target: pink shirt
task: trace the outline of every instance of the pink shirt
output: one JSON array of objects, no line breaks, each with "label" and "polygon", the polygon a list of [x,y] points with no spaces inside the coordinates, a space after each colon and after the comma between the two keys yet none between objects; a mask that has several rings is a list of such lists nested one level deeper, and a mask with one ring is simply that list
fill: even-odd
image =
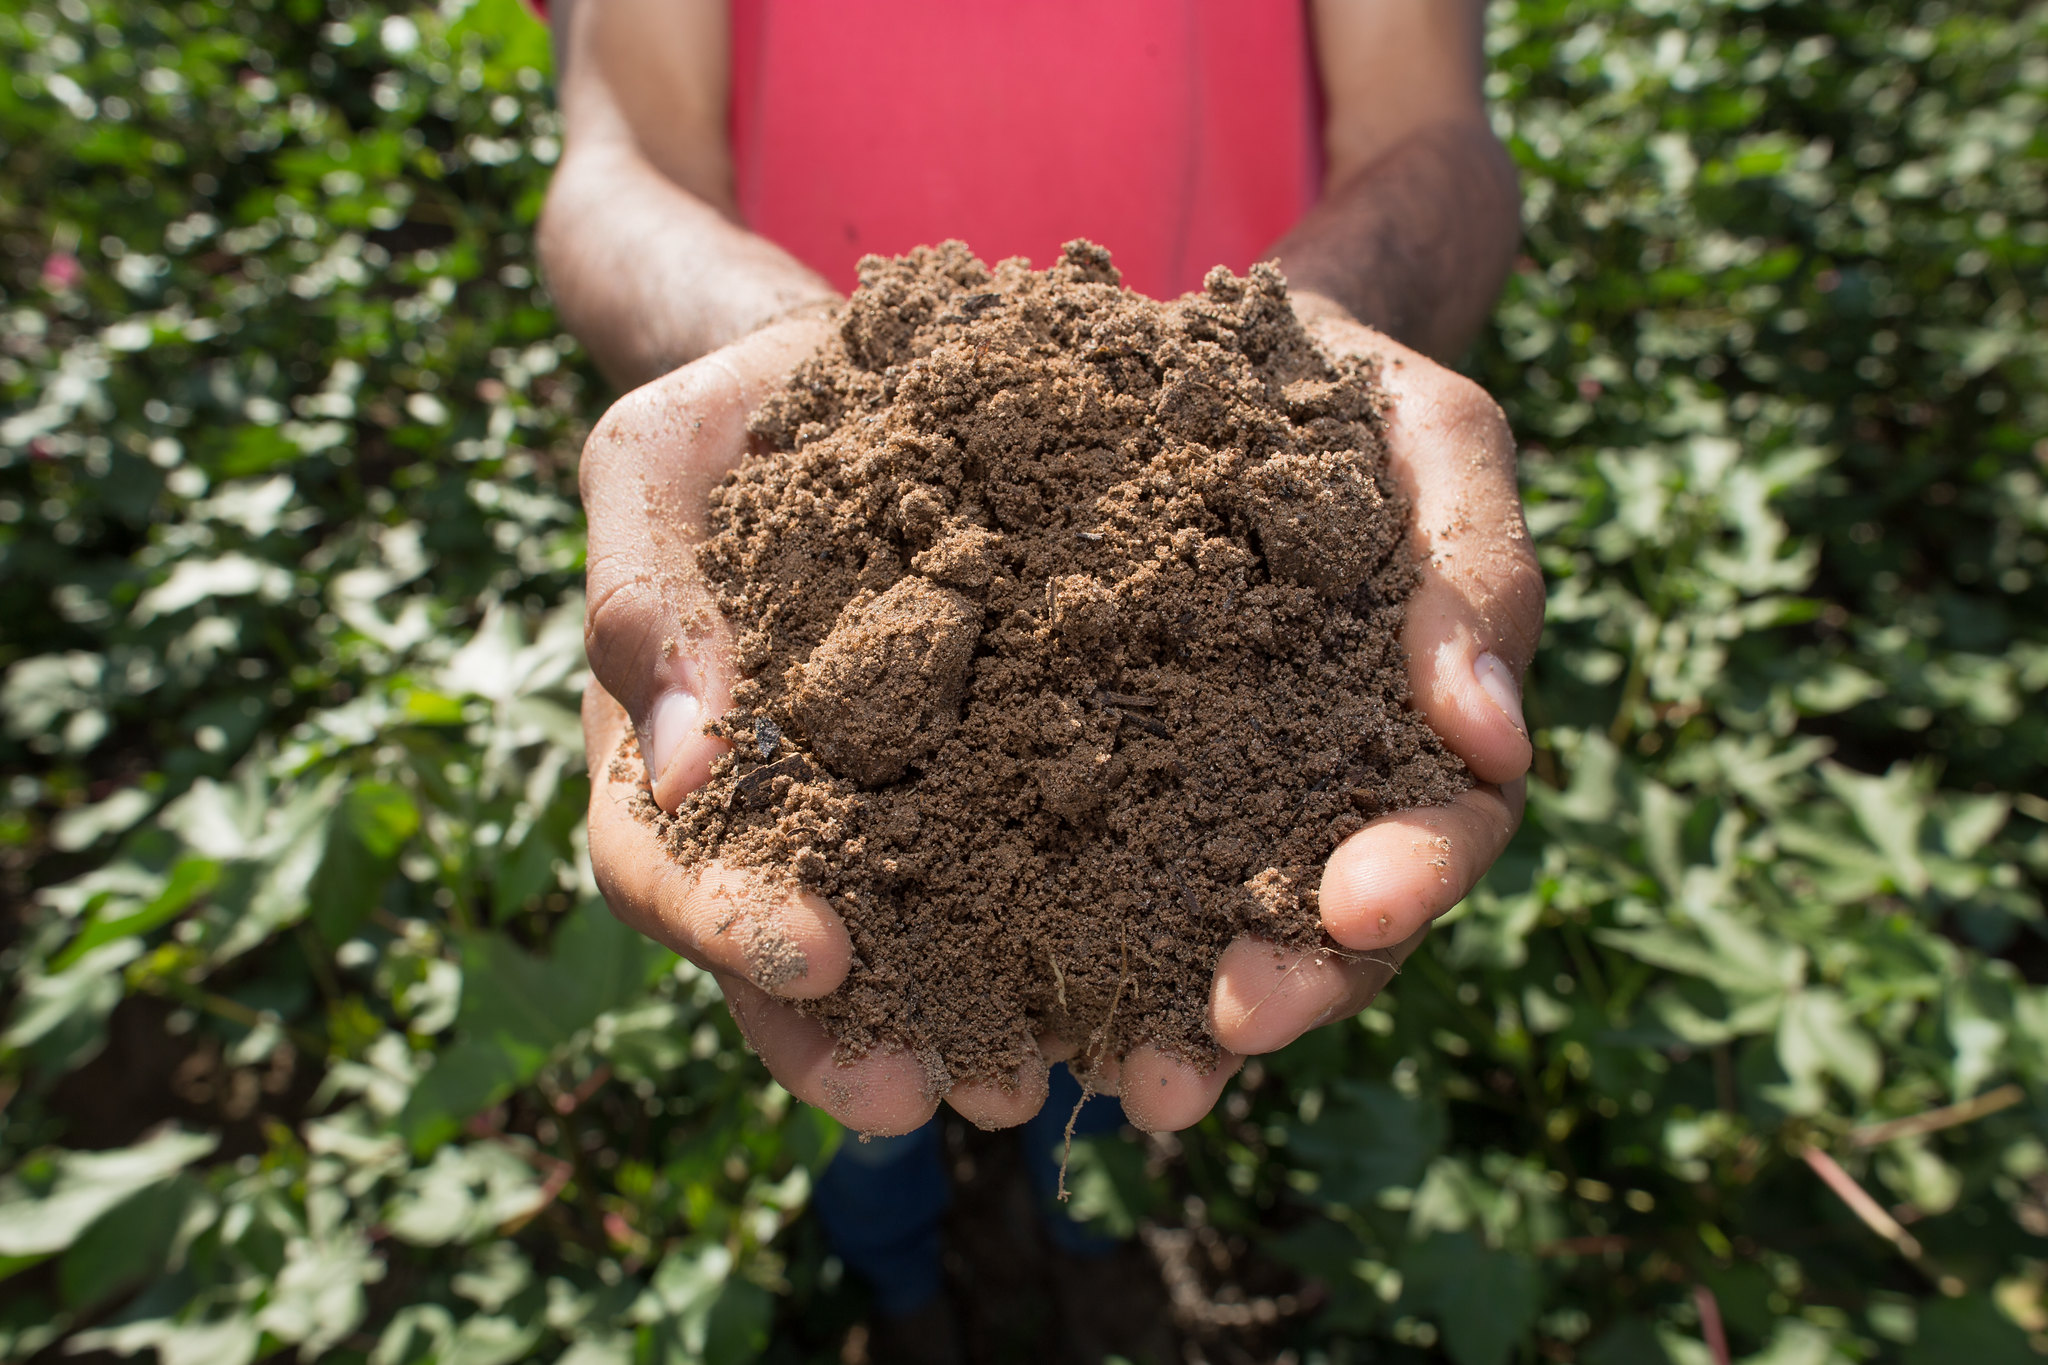
[{"label": "pink shirt", "polygon": [[987,261],[1022,254],[1043,268],[1070,237],[1085,236],[1109,247],[1131,288],[1161,298],[1190,290],[1219,261],[1241,272],[1264,254],[1314,201],[1321,171],[1320,98],[1304,6],[1282,0],[731,0],[731,138],[738,203],[745,222],[848,291],[858,257],[959,236]]}]

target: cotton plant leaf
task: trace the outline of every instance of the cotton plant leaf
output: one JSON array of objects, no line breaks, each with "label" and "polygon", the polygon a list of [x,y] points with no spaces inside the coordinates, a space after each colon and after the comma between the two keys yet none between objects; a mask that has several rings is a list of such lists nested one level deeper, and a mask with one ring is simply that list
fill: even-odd
[{"label": "cotton plant leaf", "polygon": [[184,1323],[165,1319],[146,1320],[78,1333],[73,1339],[82,1351],[106,1351],[130,1357],[152,1348],[160,1365],[246,1365],[256,1358],[261,1334],[255,1323],[245,1318],[231,1317],[211,1321]]},{"label": "cotton plant leaf", "polygon": [[79,1307],[102,1303],[168,1269],[176,1270],[193,1237],[210,1225],[218,1212],[218,1205],[198,1179],[183,1173],[135,1191],[113,1209],[91,1222],[64,1252],[58,1267],[59,1293],[66,1304]]},{"label": "cotton plant leaf", "polygon": [[216,1149],[217,1136],[167,1128],[133,1147],[103,1152],[62,1152],[54,1156],[52,1178],[43,1190],[28,1189],[16,1178],[0,1195],[0,1255],[16,1257],[46,1255],[66,1249],[97,1220],[135,1193],[168,1179]]},{"label": "cotton plant leaf", "polygon": [[1883,1076],[1882,1056],[1877,1045],[1857,1023],[1840,993],[1824,988],[1809,987],[1792,995],[1787,1001],[1776,1035],[1777,1055],[1790,1081],[1780,1102],[1794,1113],[1817,1114],[1828,1103],[1825,1081],[1838,1081],[1859,1102],[1869,1100]]},{"label": "cotton plant leaf", "polygon": [[1526,1257],[1489,1248],[1468,1233],[1441,1233],[1422,1243],[1404,1263],[1404,1302],[1412,1301],[1437,1319],[1446,1349],[1456,1365],[1506,1365],[1532,1323],[1539,1303],[1540,1281],[1534,1264]]},{"label": "cotton plant leaf", "polygon": [[1383,1188],[1415,1186],[1444,1139],[1444,1120],[1440,1109],[1379,1084],[1340,1080],[1314,1120],[1294,1127],[1289,1138],[1289,1152],[1319,1176],[1321,1196],[1334,1203],[1364,1206]]},{"label": "cotton plant leaf", "polygon": [[119,1002],[125,989],[120,970],[141,955],[142,946],[135,938],[118,939],[89,951],[60,970],[31,978],[24,983],[5,1032],[0,1034],[0,1047],[37,1051],[46,1065],[64,1068],[77,1065],[100,1048],[104,1023]]}]

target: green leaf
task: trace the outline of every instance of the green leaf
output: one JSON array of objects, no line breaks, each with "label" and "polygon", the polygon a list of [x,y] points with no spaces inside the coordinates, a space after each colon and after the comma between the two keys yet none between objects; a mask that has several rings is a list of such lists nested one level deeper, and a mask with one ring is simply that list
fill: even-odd
[{"label": "green leaf", "polygon": [[404,788],[385,782],[365,781],[357,783],[350,791],[345,804],[345,817],[361,844],[372,856],[382,859],[393,858],[420,827],[421,817],[417,804]]},{"label": "green leaf", "polygon": [[333,820],[319,868],[309,887],[309,918],[322,939],[331,946],[343,943],[375,908],[393,874],[396,857],[420,827],[420,809],[407,791],[392,784],[366,780],[353,787]]},{"label": "green leaf", "polygon": [[1624,1318],[1600,1336],[1585,1352],[1581,1358],[1583,1365],[1675,1365],[1650,1321],[1644,1318],[1632,1316]]},{"label": "green leaf", "polygon": [[131,828],[154,807],[157,798],[139,787],[127,787],[94,804],[67,811],[51,822],[51,838],[52,847],[65,852],[74,852],[86,849],[108,835],[121,833]]},{"label": "green leaf", "polygon": [[386,1265],[361,1228],[344,1227],[318,1237],[296,1237],[287,1242],[285,1263],[271,1282],[268,1300],[256,1320],[266,1333],[283,1341],[298,1343],[303,1358],[316,1358],[354,1332],[368,1311],[365,1286],[383,1279]]},{"label": "green leaf", "polygon": [[1904,1351],[1903,1365],[1957,1365],[2022,1365],[2039,1359],[2028,1343],[2026,1335],[1985,1297],[1972,1296],[1953,1300],[1933,1300],[1923,1305],[1919,1313],[1917,1340]]},{"label": "green leaf", "polygon": [[684,1361],[703,1361],[705,1365],[736,1365],[753,1357],[765,1343],[772,1300],[759,1287],[733,1276],[733,1254],[721,1243],[701,1239],[671,1250],[654,1270],[647,1288],[628,1310],[629,1320],[651,1325]]},{"label": "green leaf", "polygon": [[576,1340],[558,1360],[555,1365],[633,1365],[635,1358],[635,1342],[629,1334],[608,1334],[600,1337],[583,1337]]},{"label": "green leaf", "polygon": [[206,1323],[181,1323],[166,1319],[148,1319],[116,1327],[81,1333],[71,1340],[76,1351],[106,1351],[129,1356],[154,1347],[159,1365],[246,1365],[255,1358],[261,1333],[248,1318],[235,1317]]},{"label": "green leaf", "polygon": [[93,950],[61,972],[30,978],[21,990],[12,1021],[0,1041],[6,1047],[32,1050],[37,1063],[59,1073],[83,1063],[101,1047],[105,1022],[123,995],[121,968],[141,955],[143,945],[134,938],[123,938]]},{"label": "green leaf", "polygon": [[773,1295],[760,1286],[744,1279],[732,1278],[727,1281],[710,1311],[705,1325],[702,1357],[705,1365],[742,1365],[755,1359],[767,1346],[775,1301]]},{"label": "green leaf", "polygon": [[529,1069],[497,1040],[464,1038],[443,1050],[411,1091],[397,1119],[398,1126],[416,1153],[425,1154],[458,1134],[463,1120],[499,1102],[539,1067],[536,1060]]},{"label": "green leaf", "polygon": [[1119,1134],[1107,1134],[1075,1141],[1066,1174],[1070,1200],[1065,1206],[1065,1216],[1080,1222],[1093,1224],[1098,1232],[1123,1240],[1135,1234],[1140,1219],[1151,1213],[1157,1196],[1145,1172],[1145,1155],[1142,1149]]},{"label": "green leaf", "polygon": [[101,1302],[166,1269],[190,1221],[209,1220],[215,1208],[203,1185],[190,1177],[179,1173],[158,1184],[141,1189],[91,1223],[63,1255],[58,1267],[59,1289],[66,1306],[81,1307]]},{"label": "green leaf", "polygon": [[451,1344],[438,1365],[508,1365],[512,1362],[527,1359],[540,1336],[541,1324],[520,1322],[508,1316],[480,1313],[463,1320],[458,1326]]},{"label": "green leaf", "polygon": [[137,910],[103,919],[97,912],[78,936],[50,963],[54,970],[64,970],[93,950],[126,935],[144,935],[178,917],[194,902],[218,885],[224,867],[217,860],[201,857],[185,857],[175,865],[162,891]]},{"label": "green leaf", "polygon": [[1980,977],[1953,982],[1945,996],[1945,1026],[1955,1057],[1950,1081],[1953,1094],[1959,1101],[1978,1092],[1987,1081],[2009,1064],[2006,1047],[2010,1031],[1991,982]]},{"label": "green leaf", "polygon": [[1884,854],[1901,889],[1915,896],[1927,890],[1929,877],[1920,852],[1920,830],[1928,812],[1927,781],[1922,771],[1904,762],[1894,764],[1882,778],[1858,773],[1832,762],[1824,762],[1819,769],[1828,786],[1848,805],[1873,845]]},{"label": "green leaf", "polygon": [[245,898],[234,909],[228,932],[213,950],[214,961],[225,961],[255,948],[275,932],[300,920],[311,904],[310,887],[327,854],[329,829],[344,776],[334,773],[319,781],[300,784],[260,814],[262,835],[255,851],[260,869]]},{"label": "green leaf", "polygon": [[1421,1099],[1410,1098],[1378,1082],[1334,1081],[1322,1110],[1311,1123],[1292,1126],[1287,1147],[1293,1159],[1320,1175],[1319,1195],[1327,1201],[1357,1207],[1367,1206],[1382,1189],[1414,1187],[1443,1142],[1446,1122],[1440,1108]]},{"label": "green leaf", "polygon": [[1540,1299],[1540,1280],[1533,1262],[1525,1256],[1489,1248],[1468,1232],[1433,1235],[1414,1250],[1402,1264],[1407,1281],[1403,1302],[1411,1301],[1437,1321],[1447,1350],[1456,1365],[1505,1365],[1534,1322]]},{"label": "green leaf", "polygon": [[533,1281],[533,1273],[531,1263],[509,1242],[495,1242],[486,1245],[478,1257],[470,1263],[470,1268],[455,1275],[450,1288],[488,1313],[496,1313]]},{"label": "green leaf", "polygon": [[1793,1113],[1814,1114],[1826,1107],[1825,1077],[1837,1078],[1860,1102],[1869,1100],[1882,1078],[1883,1060],[1876,1043],[1857,1024],[1841,994],[1826,988],[1809,988],[1794,994],[1786,1003],[1777,1034],[1777,1056],[1791,1082],[1781,1103]]},{"label": "green leaf", "polygon": [[215,1149],[219,1140],[215,1135],[187,1133],[168,1128],[134,1147],[102,1152],[64,1152],[57,1155],[53,1180],[44,1192],[30,1192],[14,1180],[0,1190],[0,1255],[19,1256],[43,1255],[67,1249],[96,1220],[142,1190],[166,1180]]},{"label": "green leaf", "polygon": [[544,829],[536,829],[496,871],[491,890],[492,920],[501,921],[529,904],[556,884],[558,870],[567,852],[566,845],[560,844]]},{"label": "green leaf", "polygon": [[531,1167],[506,1147],[493,1143],[441,1146],[428,1166],[408,1173],[386,1207],[384,1220],[393,1235],[413,1245],[434,1246],[473,1241],[492,1235],[504,1224],[531,1214],[542,1203],[542,1183]]}]

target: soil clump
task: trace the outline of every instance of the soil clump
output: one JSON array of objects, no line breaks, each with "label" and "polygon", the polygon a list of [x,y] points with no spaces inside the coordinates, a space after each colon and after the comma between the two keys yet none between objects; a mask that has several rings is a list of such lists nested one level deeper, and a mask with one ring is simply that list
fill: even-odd
[{"label": "soil clump", "polygon": [[1470,787],[1469,774],[1407,706],[1402,608],[1416,581],[1405,501],[1386,473],[1384,396],[1371,365],[1322,353],[1294,315],[1278,270],[1212,271],[1202,292],[1163,304],[1123,290],[1106,250],[1077,241],[1044,273],[1014,259],[988,269],[960,242],[866,261],[835,338],[752,417],[756,449],[715,493],[698,561],[736,635],[734,708],[713,725],[734,747],[672,817],[644,804],[676,858],[757,867],[825,894],[845,920],[856,954],[843,987],[802,1007],[824,1021],[847,1056],[896,1045],[920,1055],[935,1085],[1004,1077],[1052,1033],[1087,1045],[1077,1068],[1147,1041],[1201,1064],[1216,1055],[1206,1022],[1211,975],[1223,948],[1246,933],[1291,946],[1325,946],[1316,903],[1322,864],[1338,843],[1381,812],[1441,803]]}]

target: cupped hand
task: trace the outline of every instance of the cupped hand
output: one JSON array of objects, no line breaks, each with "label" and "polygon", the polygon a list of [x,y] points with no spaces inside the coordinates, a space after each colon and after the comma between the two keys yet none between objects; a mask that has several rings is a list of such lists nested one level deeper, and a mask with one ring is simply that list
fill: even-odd
[{"label": "cupped hand", "polygon": [[[583,719],[591,772],[590,855],[597,884],[619,919],[714,974],[740,1028],[779,1084],[859,1131],[877,1134],[908,1132],[928,1118],[937,1104],[922,1067],[905,1054],[876,1053],[845,1066],[834,1063],[832,1039],[787,1002],[829,994],[843,981],[852,955],[847,930],[823,897],[777,889],[735,868],[677,864],[634,810],[647,795],[667,811],[705,782],[725,743],[703,729],[730,706],[730,634],[708,586],[696,576],[693,548],[701,537],[708,494],[745,455],[747,417],[776,385],[830,336],[831,320],[816,315],[772,325],[622,397],[592,431],[581,460],[581,488],[589,525],[586,648],[594,680],[586,692]],[[1042,1103],[1047,1079],[1042,1066],[1004,1086],[955,1086],[948,1099],[967,1116],[988,1124],[1020,1123]],[[804,970],[791,977],[784,952],[769,972],[758,949],[767,942],[796,948]],[[632,734],[642,763],[619,761]]]},{"label": "cupped hand", "polygon": [[1357,1014],[1386,986],[1435,920],[1463,898],[1502,852],[1521,819],[1532,749],[1521,707],[1520,686],[1541,632],[1545,593],[1517,492],[1513,441],[1501,410],[1478,386],[1348,317],[1337,305],[1307,295],[1296,301],[1311,330],[1331,353],[1375,358],[1392,401],[1388,419],[1389,471],[1411,501],[1421,582],[1408,604],[1403,634],[1413,706],[1478,780],[1473,788],[1447,805],[1382,815],[1345,841],[1329,858],[1318,892],[1323,926],[1339,950],[1298,951],[1243,937],[1226,949],[1212,981],[1210,1026],[1224,1052],[1219,1064],[1205,1072],[1144,1047],[1123,1060],[1116,1082],[1131,1122],[1152,1131],[1184,1128],[1203,1118],[1246,1055],[1275,1051],[1316,1026]]},{"label": "cupped hand", "polygon": [[[844,980],[852,949],[842,922],[821,896],[776,890],[733,868],[678,865],[632,811],[647,791],[667,811],[703,782],[724,744],[702,728],[730,705],[729,635],[712,596],[693,570],[707,494],[745,453],[746,418],[773,386],[826,339],[830,323],[819,317],[772,326],[624,397],[594,430],[584,454],[581,483],[590,526],[587,644],[594,677],[583,715],[592,769],[590,849],[597,882],[620,919],[713,973],[742,1032],[783,1087],[865,1134],[906,1133],[928,1118],[938,1103],[923,1068],[907,1054],[878,1052],[842,1066],[823,1027],[788,1002],[828,994]],[[1390,471],[1411,499],[1423,580],[1409,604],[1404,634],[1413,704],[1480,782],[1450,805],[1382,816],[1346,841],[1329,859],[1319,894],[1325,929],[1342,951],[1298,952],[1243,938],[1226,950],[1213,981],[1210,1027],[1225,1052],[1205,1071],[1146,1046],[1090,1068],[1090,1084],[1121,1094],[1127,1116],[1140,1128],[1171,1131],[1200,1120],[1246,1055],[1274,1050],[1314,1027],[1365,1008],[1434,920],[1462,898],[1500,853],[1520,819],[1530,751],[1518,688],[1540,632],[1544,594],[1515,487],[1513,445],[1499,408],[1474,385],[1329,306],[1310,327],[1330,350],[1377,358],[1390,395]],[[1046,1097],[1047,1063],[1073,1050],[1047,1040],[1045,1055],[1002,1083],[956,1085],[942,1098],[986,1128],[1023,1123]],[[755,943],[780,940],[803,954],[803,974],[761,973]],[[614,761],[631,731],[646,766]]]}]

